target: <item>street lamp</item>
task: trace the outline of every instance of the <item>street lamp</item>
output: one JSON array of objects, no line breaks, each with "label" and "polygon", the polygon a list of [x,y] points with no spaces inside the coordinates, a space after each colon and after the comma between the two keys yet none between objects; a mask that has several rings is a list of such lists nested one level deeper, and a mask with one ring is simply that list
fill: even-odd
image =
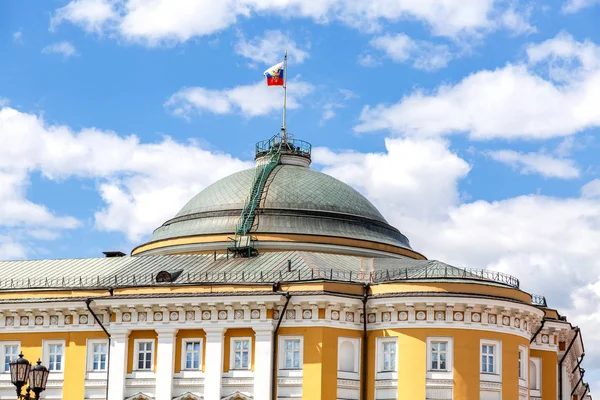
[{"label": "street lamp", "polygon": [[[40,393],[46,389],[46,385],[49,372],[47,368],[41,364],[40,360],[37,361],[37,365],[32,367],[28,360],[24,359],[22,353],[19,354],[19,358],[9,363],[12,384],[16,386],[16,388],[18,399],[30,400],[31,399],[40,399]],[[26,390],[26,394],[22,396],[22,389],[28,381],[29,379],[29,385]],[[34,397],[31,397],[31,391],[34,391]]]}]

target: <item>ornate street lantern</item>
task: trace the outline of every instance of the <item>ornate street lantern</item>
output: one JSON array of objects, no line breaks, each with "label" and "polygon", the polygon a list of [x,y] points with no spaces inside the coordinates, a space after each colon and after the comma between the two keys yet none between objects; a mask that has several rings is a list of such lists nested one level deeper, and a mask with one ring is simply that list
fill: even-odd
[{"label": "ornate street lantern", "polygon": [[[36,366],[32,367],[28,360],[24,359],[22,352],[17,359],[13,360],[9,364],[11,376],[11,382],[16,388],[18,399],[23,399],[27,400],[31,399],[31,391],[33,391],[36,399],[40,399],[40,393],[45,390],[49,372],[45,366],[41,365],[41,361],[38,359]],[[27,384],[27,380],[29,380],[29,385],[24,396],[22,393],[22,388]]]},{"label": "ornate street lantern", "polygon": [[38,359],[37,364],[30,369],[29,376],[29,386],[35,394],[38,399],[41,392],[42,392],[46,389],[46,385],[49,373],[49,370],[45,366],[41,365],[41,361],[42,360]]},{"label": "ornate street lantern", "polygon": [[21,396],[21,389],[26,383],[30,370],[31,366],[28,360],[24,359],[21,351],[18,359],[11,361],[9,364],[12,384],[16,386],[18,396]]}]

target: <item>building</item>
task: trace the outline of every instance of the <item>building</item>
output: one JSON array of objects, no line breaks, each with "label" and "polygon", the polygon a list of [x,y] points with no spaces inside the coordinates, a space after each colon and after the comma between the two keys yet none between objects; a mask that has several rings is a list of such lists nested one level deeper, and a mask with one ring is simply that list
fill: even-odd
[{"label": "building", "polygon": [[583,335],[541,297],[521,290],[517,278],[497,272],[459,268],[429,259],[412,249],[406,236],[390,225],[367,199],[342,182],[310,168],[310,144],[279,135],[256,145],[257,167],[233,174],[211,185],[189,201],[178,214],[154,231],[151,240],[133,249],[131,256],[108,251],[105,258],[0,262],[0,355],[4,362],[0,376],[0,399],[15,398],[6,369],[8,361],[22,351],[32,362],[39,357],[51,371],[44,398],[72,400],[93,399],[128,400],[249,399],[329,399],[579,400],[590,395],[580,364],[584,356]]}]

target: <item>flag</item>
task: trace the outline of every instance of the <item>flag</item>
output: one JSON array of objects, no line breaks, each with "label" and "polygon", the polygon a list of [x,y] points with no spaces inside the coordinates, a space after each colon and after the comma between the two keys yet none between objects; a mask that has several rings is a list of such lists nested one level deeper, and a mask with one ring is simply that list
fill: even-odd
[{"label": "flag", "polygon": [[284,62],[281,62],[271,67],[264,72],[264,76],[266,77],[268,86],[284,86]]}]

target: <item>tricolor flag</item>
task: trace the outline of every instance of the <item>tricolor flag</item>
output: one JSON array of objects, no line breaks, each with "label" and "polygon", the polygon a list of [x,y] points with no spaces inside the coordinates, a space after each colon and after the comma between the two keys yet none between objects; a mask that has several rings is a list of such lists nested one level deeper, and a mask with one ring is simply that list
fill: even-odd
[{"label": "tricolor flag", "polygon": [[264,76],[266,77],[268,86],[284,86],[284,62],[281,62],[269,68],[264,72]]}]

